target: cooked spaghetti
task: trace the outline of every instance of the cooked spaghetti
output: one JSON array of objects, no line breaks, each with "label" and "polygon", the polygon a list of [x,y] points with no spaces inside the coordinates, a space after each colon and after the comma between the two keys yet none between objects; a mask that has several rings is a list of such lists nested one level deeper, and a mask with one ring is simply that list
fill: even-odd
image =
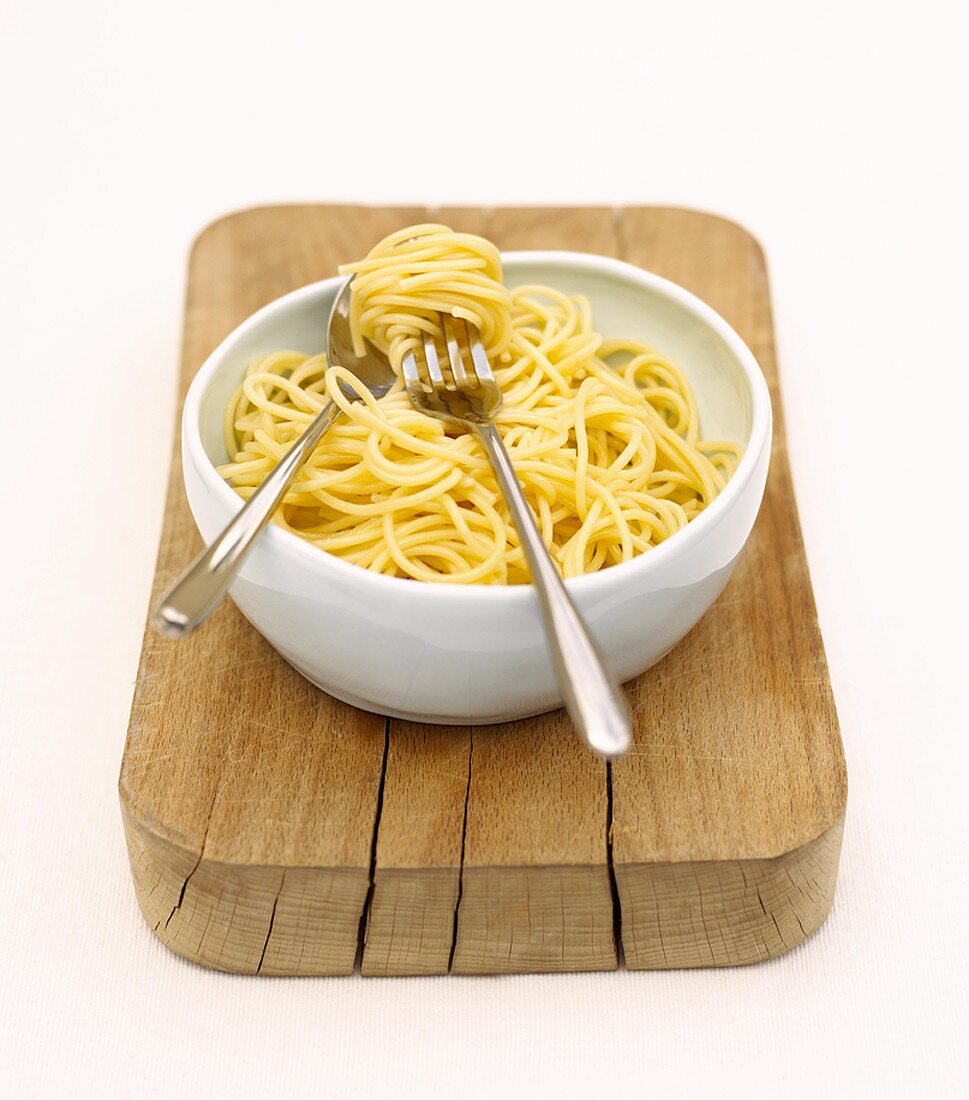
[{"label": "cooked spaghetti", "polygon": [[[588,300],[541,286],[504,287],[498,253],[488,241],[429,224],[401,231],[378,245],[366,260],[341,270],[355,274],[350,320],[355,340],[368,339],[388,355],[399,377],[401,358],[428,332],[437,335],[439,311],[465,319],[479,328],[504,400],[496,421],[549,550],[566,578],[592,572],[630,559],[674,535],[714,499],[731,475],[742,449],[734,442],[701,440],[696,402],[684,375],[663,356],[636,341],[603,338],[593,328]],[[219,469],[242,497],[248,498],[330,398],[344,412],[303,466],[274,518],[280,526],[345,561],[385,574],[433,583],[527,584],[529,576],[521,545],[484,453],[471,434],[414,410],[400,382],[378,401],[345,368],[328,369],[325,356],[282,351],[255,360],[225,411],[225,443],[234,460]],[[347,399],[340,382],[357,394],[359,401]]]}]

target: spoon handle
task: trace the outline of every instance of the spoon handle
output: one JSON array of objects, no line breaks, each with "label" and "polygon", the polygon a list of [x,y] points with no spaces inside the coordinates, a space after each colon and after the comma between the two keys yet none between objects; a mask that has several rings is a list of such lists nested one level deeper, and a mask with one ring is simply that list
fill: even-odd
[{"label": "spoon handle", "polygon": [[152,625],[159,632],[174,638],[186,637],[207,620],[224,597],[238,569],[281,502],[298,471],[339,414],[339,407],[329,400],[317,416],[211,545],[203,551],[165,593],[153,613]]},{"label": "spoon handle", "polygon": [[605,665],[548,552],[497,428],[492,422],[475,423],[473,427],[488,455],[517,530],[537,593],[557,676],[566,707],[580,735],[591,748],[606,758],[618,758],[629,749],[631,742],[630,722],[623,694]]}]

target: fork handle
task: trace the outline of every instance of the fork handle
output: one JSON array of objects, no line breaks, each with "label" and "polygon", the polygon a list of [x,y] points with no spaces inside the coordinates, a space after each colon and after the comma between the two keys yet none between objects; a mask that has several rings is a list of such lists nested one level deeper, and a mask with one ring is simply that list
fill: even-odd
[{"label": "fork handle", "polygon": [[210,546],[202,552],[165,593],[153,613],[152,624],[156,630],[172,638],[185,637],[206,621],[224,597],[240,566],[281,502],[300,468],[339,414],[339,407],[329,400],[314,420]]},{"label": "fork handle", "polygon": [[608,759],[622,756],[631,745],[631,731],[627,707],[622,692],[607,668],[577,609],[571,599],[546,547],[499,433],[493,422],[474,424],[475,433],[487,452],[521,540],[544,620],[557,676],[566,707],[581,736],[592,749]]}]

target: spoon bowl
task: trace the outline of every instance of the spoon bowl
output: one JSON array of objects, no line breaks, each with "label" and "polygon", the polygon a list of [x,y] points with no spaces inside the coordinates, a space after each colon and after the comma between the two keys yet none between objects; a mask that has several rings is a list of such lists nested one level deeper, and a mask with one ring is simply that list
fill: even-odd
[{"label": "spoon bowl", "polygon": [[[350,322],[350,305],[353,275],[345,281],[335,299],[330,312],[327,333],[327,361],[329,367],[340,366],[350,371],[377,398],[385,395],[393,386],[396,376],[386,356],[369,341],[364,339],[364,353],[361,357],[355,352]],[[359,400],[357,393],[350,387],[341,383],[341,389],[350,400]]]}]

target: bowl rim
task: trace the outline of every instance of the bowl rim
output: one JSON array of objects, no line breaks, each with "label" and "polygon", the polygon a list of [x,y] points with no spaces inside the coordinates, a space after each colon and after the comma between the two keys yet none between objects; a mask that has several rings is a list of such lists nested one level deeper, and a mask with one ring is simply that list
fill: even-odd
[{"label": "bowl rim", "polygon": [[[743,372],[753,404],[749,440],[736,469],[722,492],[683,528],[650,551],[593,573],[565,579],[564,584],[577,597],[621,585],[636,569],[641,576],[661,569],[672,557],[682,556],[699,543],[739,498],[756,473],[764,448],[770,446],[772,413],[768,384],[753,354],[733,328],[706,303],[676,283],[624,261],[595,254],[563,250],[501,251],[502,262],[513,268],[535,262],[616,275],[644,286],[671,300],[717,333],[734,355]],[[531,584],[497,585],[425,582],[377,573],[348,562],[271,523],[259,538],[266,552],[333,579],[372,587],[374,593],[409,593],[416,598],[502,599],[510,603],[533,599]],[[181,445],[207,491],[234,513],[241,509],[243,501],[218,473],[203,447],[200,417],[202,400],[211,378],[228,354],[268,317],[343,281],[336,276],[310,283],[267,303],[230,332],[214,349],[195,374],[186,395],[181,416]]]}]

